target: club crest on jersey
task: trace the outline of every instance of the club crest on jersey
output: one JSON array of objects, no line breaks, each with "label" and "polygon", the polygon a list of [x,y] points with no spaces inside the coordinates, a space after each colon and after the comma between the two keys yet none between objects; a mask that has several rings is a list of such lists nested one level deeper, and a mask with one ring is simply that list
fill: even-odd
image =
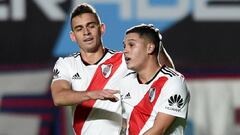
[{"label": "club crest on jersey", "polygon": [[156,92],[156,88],[150,88],[149,91],[149,98],[150,102],[154,102],[153,101],[155,98]]},{"label": "club crest on jersey", "polygon": [[105,78],[108,78],[110,75],[111,74],[113,65],[111,64],[106,64],[108,65],[103,64],[102,66],[101,64],[102,73]]}]

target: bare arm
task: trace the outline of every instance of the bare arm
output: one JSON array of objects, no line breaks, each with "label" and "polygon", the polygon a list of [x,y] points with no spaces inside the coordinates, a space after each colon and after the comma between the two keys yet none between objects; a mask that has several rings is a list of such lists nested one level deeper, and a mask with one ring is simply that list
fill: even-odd
[{"label": "bare arm", "polygon": [[87,91],[75,91],[71,89],[71,86],[68,81],[64,80],[56,80],[58,81],[54,81],[51,86],[51,90],[54,103],[57,106],[62,106],[78,104],[84,101],[91,100],[89,99],[98,100],[96,99],[106,100],[117,101],[118,99],[114,94],[119,92],[116,90],[105,90]]},{"label": "bare arm", "polygon": [[159,112],[157,115],[155,120],[154,123],[153,127],[148,130],[143,134],[146,135],[164,135],[164,134],[166,131],[170,126],[172,124],[176,117],[174,116],[162,113]]},{"label": "bare arm", "polygon": [[174,66],[174,64],[171,58],[167,52],[163,45],[162,44],[162,49],[160,51],[159,56],[159,60],[161,65],[165,65],[172,68],[176,68]]},{"label": "bare arm", "polygon": [[121,135],[126,135],[127,125],[127,119],[123,118],[122,119],[122,128],[120,134]]}]

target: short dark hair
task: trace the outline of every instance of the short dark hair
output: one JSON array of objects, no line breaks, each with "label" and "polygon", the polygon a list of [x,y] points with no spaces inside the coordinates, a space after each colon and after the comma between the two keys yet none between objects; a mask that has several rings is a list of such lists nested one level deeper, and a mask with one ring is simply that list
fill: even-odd
[{"label": "short dark hair", "polygon": [[137,25],[132,27],[128,29],[127,30],[125,34],[128,35],[126,34],[133,33],[137,33],[141,36],[140,37],[144,36],[145,37],[155,44],[156,48],[155,49],[155,53],[158,54],[159,50],[160,48],[161,50],[162,38],[162,37],[158,28],[154,27],[154,25],[152,24],[139,24],[141,25]]},{"label": "short dark hair", "polygon": [[97,19],[98,23],[102,23],[101,22],[99,15],[97,13],[96,9],[92,6],[90,4],[84,3],[82,3],[78,5],[72,10],[70,17],[70,21],[71,25],[72,28],[72,19],[75,17],[85,13],[90,13],[94,15]]}]

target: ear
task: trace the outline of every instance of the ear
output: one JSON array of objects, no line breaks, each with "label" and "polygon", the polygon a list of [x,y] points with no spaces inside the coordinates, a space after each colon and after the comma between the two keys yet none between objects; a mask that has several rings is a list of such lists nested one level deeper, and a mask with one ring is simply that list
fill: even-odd
[{"label": "ear", "polygon": [[74,31],[70,31],[70,33],[69,33],[71,41],[76,42],[76,38],[73,32]]},{"label": "ear", "polygon": [[106,25],[104,23],[100,24],[101,35],[102,34],[104,34],[106,30]]},{"label": "ear", "polygon": [[155,49],[155,45],[152,43],[148,43],[147,48],[147,53],[149,54],[153,54]]}]

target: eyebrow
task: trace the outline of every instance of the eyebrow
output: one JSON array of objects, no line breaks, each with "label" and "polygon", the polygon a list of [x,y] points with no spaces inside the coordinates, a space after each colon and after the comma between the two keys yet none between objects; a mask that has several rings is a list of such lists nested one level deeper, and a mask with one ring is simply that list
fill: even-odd
[{"label": "eyebrow", "polygon": [[[92,21],[94,22],[89,22],[85,25],[88,26],[91,24],[97,24],[97,22]],[[73,28],[75,29],[83,27],[83,25],[78,25]]]},{"label": "eyebrow", "polygon": [[126,40],[128,41],[138,41],[135,39],[131,39],[133,38]]}]

